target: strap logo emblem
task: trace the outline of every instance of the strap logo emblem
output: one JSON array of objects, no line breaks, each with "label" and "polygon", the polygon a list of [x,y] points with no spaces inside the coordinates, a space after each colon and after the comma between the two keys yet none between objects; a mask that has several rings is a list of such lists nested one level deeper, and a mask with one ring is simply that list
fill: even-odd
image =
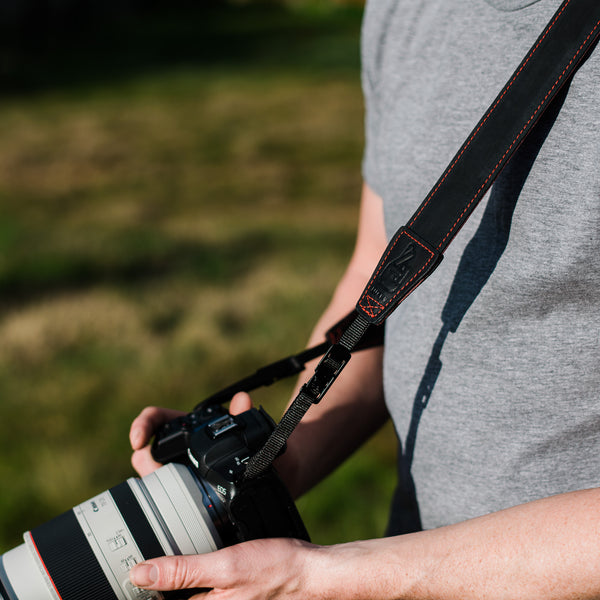
[{"label": "strap logo emblem", "polygon": [[410,264],[416,256],[415,243],[409,243],[403,250],[399,257],[385,265],[380,275],[379,284],[386,289],[387,293],[393,293],[403,284],[406,279],[412,272]]},{"label": "strap logo emblem", "polygon": [[434,267],[438,265],[442,256],[440,252],[433,248],[413,232],[402,227],[391,241],[386,252],[382,258],[374,275],[364,291],[357,305],[357,309],[365,315],[371,323],[380,324],[403,298],[412,292]]}]

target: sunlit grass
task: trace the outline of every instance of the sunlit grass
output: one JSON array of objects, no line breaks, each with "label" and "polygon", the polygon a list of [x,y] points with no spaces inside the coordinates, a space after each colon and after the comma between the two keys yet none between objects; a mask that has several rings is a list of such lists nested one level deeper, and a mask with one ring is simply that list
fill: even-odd
[{"label": "sunlit grass", "polygon": [[[357,66],[334,69],[331,62],[302,64],[292,47],[290,64],[286,67],[280,37],[272,48],[280,63],[251,61],[242,69],[201,64],[158,70],[70,86],[40,89],[36,94],[12,95],[0,100],[0,481],[0,551],[17,543],[22,532],[131,475],[127,434],[130,421],[149,403],[188,409],[207,395],[265,364],[302,348],[351,251],[361,182],[362,104]],[[302,513],[316,541],[330,542],[381,534],[393,481],[393,447],[391,431],[301,502]],[[345,12],[340,36],[336,37],[333,16],[325,24],[302,17],[314,49],[332,43],[332,54],[349,47],[349,17]],[[289,396],[291,381],[260,392],[258,399],[277,418]],[[353,40],[357,44],[359,19],[354,19]]]}]

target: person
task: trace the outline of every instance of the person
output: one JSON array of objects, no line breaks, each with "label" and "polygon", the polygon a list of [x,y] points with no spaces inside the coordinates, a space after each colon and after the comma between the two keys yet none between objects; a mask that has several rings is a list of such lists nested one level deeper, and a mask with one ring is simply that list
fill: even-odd
[{"label": "person", "polygon": [[[310,409],[276,466],[293,494],[301,495],[340,463],[391,415],[400,439],[398,478],[387,537],[324,547],[287,539],[251,541],[206,555],[153,559],[132,569],[132,582],[148,589],[212,588],[207,597],[235,599],[352,599],[591,598],[600,596],[600,343],[600,266],[594,259],[600,249],[600,147],[595,136],[600,124],[600,51],[589,58],[519,150],[446,253],[443,265],[387,320],[385,348],[357,353],[321,404]],[[331,302],[316,327],[312,341],[320,341],[325,330],[353,307],[392,233],[408,219],[561,3],[557,0],[372,0],[366,4],[362,36],[363,84],[366,101],[366,146],[363,164],[364,184],[355,250]],[[142,475],[155,468],[146,446],[155,427],[174,413],[149,407],[132,423],[133,464]],[[236,413],[251,406],[248,395],[235,396],[230,409]]]}]

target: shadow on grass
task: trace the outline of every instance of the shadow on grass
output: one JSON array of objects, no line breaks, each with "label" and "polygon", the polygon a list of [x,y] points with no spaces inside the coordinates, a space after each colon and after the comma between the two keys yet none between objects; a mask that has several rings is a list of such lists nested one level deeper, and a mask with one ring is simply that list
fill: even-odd
[{"label": "shadow on grass", "polygon": [[[315,254],[324,244],[318,232],[295,233],[295,244],[290,246],[287,234],[267,231],[249,231],[226,243],[213,243],[172,239],[155,231],[129,231],[124,235],[115,235],[94,247],[55,249],[29,252],[30,244],[19,242],[19,252],[8,252],[11,257],[0,271],[0,305],[5,309],[17,304],[21,307],[28,303],[53,294],[90,288],[105,284],[132,289],[154,280],[182,277],[213,285],[233,285],[236,279],[248,275],[264,261],[284,252],[294,252],[294,248],[299,248],[305,261],[310,261],[305,249],[315,248]],[[327,238],[327,249],[347,250],[348,235],[333,235],[329,231]]]}]

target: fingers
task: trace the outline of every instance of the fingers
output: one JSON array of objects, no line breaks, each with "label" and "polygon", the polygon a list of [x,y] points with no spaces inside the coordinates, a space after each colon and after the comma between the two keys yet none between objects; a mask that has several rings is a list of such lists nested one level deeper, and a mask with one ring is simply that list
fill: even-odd
[{"label": "fingers", "polygon": [[251,409],[252,407],[252,402],[250,396],[245,392],[239,392],[233,396],[230,403],[229,412],[234,415],[236,415]]},{"label": "fingers", "polygon": [[[133,466],[140,476],[145,476],[163,465],[153,460],[149,447],[149,443],[158,427],[171,420],[186,413],[177,410],[155,407],[146,407],[132,423],[130,430],[130,442],[134,451],[131,460]],[[249,394],[241,391],[232,398],[230,406],[230,414],[239,414],[253,407]]]},{"label": "fingers", "polygon": [[148,444],[154,433],[159,426],[173,419],[186,413],[171,409],[152,407],[146,407],[132,423],[130,430],[130,442],[133,450],[139,450]]},{"label": "fingers", "polygon": [[[176,410],[156,407],[146,407],[132,423],[130,430],[130,442],[133,450],[140,450],[148,444],[157,428],[161,425],[179,416],[186,414],[185,412]],[[235,395],[232,399],[229,411],[233,414],[238,414],[252,408],[252,402],[249,395],[243,391]]]},{"label": "fingers", "polygon": [[151,473],[164,465],[155,461],[152,457],[149,446],[147,446],[141,450],[137,450],[132,454],[131,463],[133,467],[140,476],[143,477]]},{"label": "fingers", "polygon": [[[159,426],[179,416],[186,414],[185,412],[176,410],[156,407],[146,407],[132,423],[130,430],[130,442],[133,450],[139,450],[148,444],[154,433]],[[229,411],[233,414],[238,414],[252,408],[252,402],[249,395],[243,391],[235,395],[232,399]]]},{"label": "fingers", "polygon": [[[232,546],[213,552],[201,555],[170,556],[152,559],[136,566],[130,572],[131,582],[138,587],[152,590],[205,589],[215,590],[208,595],[237,591],[241,593],[241,597],[258,600],[275,597],[279,591],[300,589],[304,580],[306,560],[301,557],[310,548],[316,548],[309,544],[295,540],[280,538],[268,540],[258,540]],[[303,597],[300,593],[299,600]]]},{"label": "fingers", "polygon": [[140,476],[144,476],[154,471],[163,465],[153,460],[150,450],[149,443],[154,433],[159,426],[178,416],[185,414],[185,413],[171,409],[160,408],[156,407],[146,407],[132,423],[130,430],[130,442],[134,451],[131,460],[133,466]]},{"label": "fingers", "polygon": [[207,555],[188,555],[184,556],[162,557],[137,565],[130,572],[130,579],[133,584],[140,588],[166,591],[199,588],[206,588],[208,579],[214,579],[214,575],[209,577],[210,570],[209,565],[211,561]]}]

